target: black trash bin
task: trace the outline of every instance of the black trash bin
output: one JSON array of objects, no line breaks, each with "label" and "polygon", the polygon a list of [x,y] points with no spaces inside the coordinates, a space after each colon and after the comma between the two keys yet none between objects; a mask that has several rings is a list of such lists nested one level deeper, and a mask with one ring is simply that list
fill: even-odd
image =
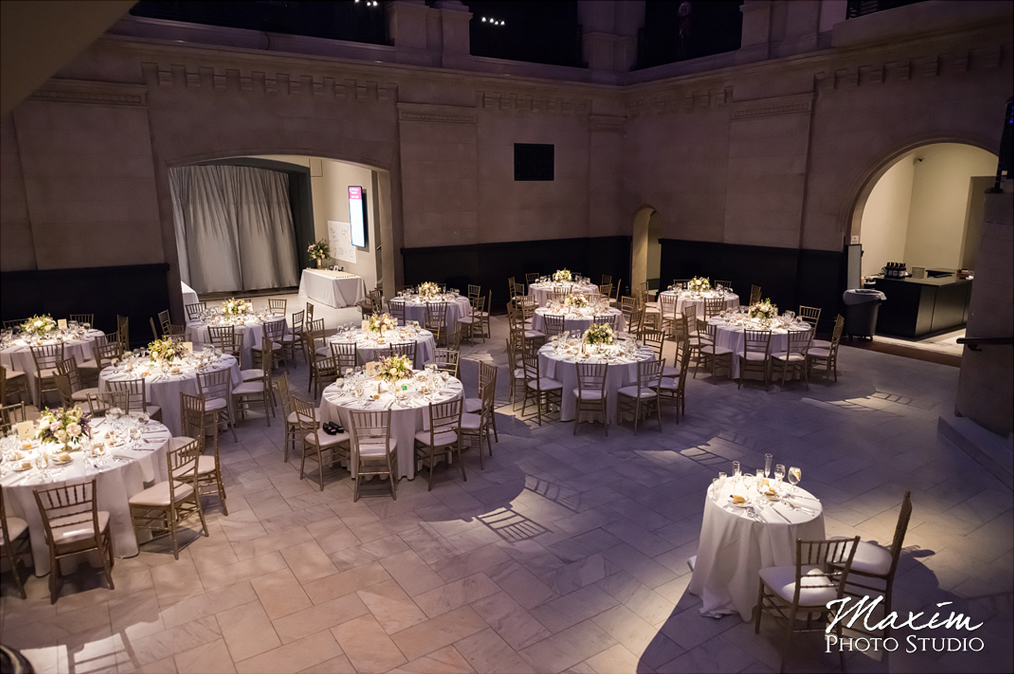
[{"label": "black trash bin", "polygon": [[852,289],[844,291],[843,301],[846,307],[844,332],[850,337],[867,337],[872,339],[875,332],[880,305],[886,300],[886,295],[882,291],[871,289]]}]

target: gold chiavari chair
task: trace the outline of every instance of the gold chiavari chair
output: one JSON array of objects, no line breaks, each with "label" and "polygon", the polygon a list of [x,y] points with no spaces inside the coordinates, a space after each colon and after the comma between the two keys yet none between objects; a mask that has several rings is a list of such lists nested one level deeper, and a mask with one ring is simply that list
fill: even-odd
[{"label": "gold chiavari chair", "polygon": [[19,422],[27,421],[27,411],[24,402],[19,402],[15,404],[0,406],[0,433],[6,434]]},{"label": "gold chiavari chair", "polygon": [[622,278],[616,282],[618,283],[613,284],[613,296],[610,298],[606,298],[609,300],[609,304],[614,307],[618,307],[620,301],[622,286]]},{"label": "gold chiavari chair", "polygon": [[411,367],[416,368],[417,358],[417,342],[415,341],[408,342],[392,343],[389,346],[391,355],[396,355],[408,357]]},{"label": "gold chiavari chair", "polygon": [[[487,387],[492,387],[494,394],[494,401],[497,382],[497,378],[499,369],[494,363],[485,361],[479,361],[478,365],[479,369],[478,386],[477,390],[478,398],[465,398],[464,409],[465,414],[476,414],[481,411],[483,394]],[[498,441],[498,433],[496,427],[496,420],[494,415],[491,421],[497,443]]]},{"label": "gold chiavari chair", "polygon": [[[512,405],[512,409],[516,411],[516,405],[519,395],[524,397],[525,391],[525,381],[522,357],[524,346],[523,332],[519,338],[507,338],[507,344],[509,383],[509,401]],[[516,334],[512,333],[512,337]]]},{"label": "gold chiavari chair", "polygon": [[357,344],[353,342],[330,342],[331,355],[335,358],[339,377],[344,377],[349,370],[357,366],[359,357],[358,354]]},{"label": "gold chiavari chair", "polygon": [[446,322],[448,305],[444,302],[426,303],[425,320],[424,327],[434,334],[437,344],[442,344],[441,337],[446,335],[447,329]]},{"label": "gold chiavari chair", "polygon": [[738,354],[740,371],[739,376],[738,388],[742,387],[743,381],[747,372],[759,372],[763,377],[765,389],[769,387],[770,344],[771,330],[754,330],[746,329],[744,333],[744,349],[742,353]]},{"label": "gold chiavari chair", "polygon": [[[640,333],[638,338],[647,347],[654,351],[658,360],[662,361],[666,335],[662,331],[652,328],[645,327]],[[678,368],[671,366],[664,366],[662,374],[663,377],[675,377],[678,373]]]},{"label": "gold chiavari chair", "polygon": [[839,314],[836,319],[835,326],[832,335],[832,339],[829,347],[811,346],[807,355],[807,368],[812,369],[816,366],[823,366],[823,377],[826,383],[828,373],[833,373],[834,381],[837,381],[837,358],[839,347],[844,325],[844,317]]},{"label": "gold chiavari chair", "polygon": [[467,295],[470,302],[482,296],[481,287],[482,286],[469,283],[467,286]]},{"label": "gold chiavari chair", "polygon": [[525,396],[522,411],[522,417],[526,413],[528,400],[533,400],[536,405],[537,423],[542,426],[543,409],[548,414],[553,404],[561,406],[563,384],[556,380],[541,376],[539,360],[536,350],[532,348],[526,348],[522,356],[522,360],[525,383]]},{"label": "gold chiavari chair", "polygon": [[275,414],[270,376],[275,344],[269,339],[264,339],[262,343],[261,377],[257,378],[246,379],[231,391],[236,412],[242,417],[246,408],[252,403],[262,405],[267,425],[271,426],[271,417]]},{"label": "gold chiavari chair", "polygon": [[430,426],[428,430],[419,431],[415,434],[414,451],[414,458],[417,463],[429,463],[428,490],[432,490],[433,480],[433,469],[437,459],[449,451],[455,453],[463,479],[467,481],[464,464],[461,457],[461,437],[460,430],[463,411],[463,400],[459,398],[451,401],[440,403],[429,403],[429,416]]},{"label": "gold chiavari chair", "polygon": [[761,298],[761,287],[756,285],[751,285],[751,288],[749,301],[749,305],[754,305],[760,302]]},{"label": "gold chiavari chair", "polygon": [[225,490],[221,467],[221,459],[215,442],[213,454],[205,455],[206,443],[206,426],[207,415],[203,397],[181,393],[181,426],[184,436],[172,437],[172,449],[178,449],[193,441],[199,443],[197,472],[199,495],[218,495],[224,514],[228,516]]},{"label": "gold chiavari chair", "polygon": [[393,319],[396,321],[397,325],[406,325],[406,305],[404,301],[393,298],[389,303],[389,312]]},{"label": "gold chiavari chair", "polygon": [[620,314],[608,313],[610,314],[601,314],[593,317],[593,324],[608,324],[615,334],[620,332]]},{"label": "gold chiavari chair", "polygon": [[324,455],[329,453],[332,465],[340,460],[350,461],[350,449],[351,435],[347,432],[341,432],[333,435],[325,433],[320,427],[317,415],[317,410],[313,403],[294,396],[291,399],[294,408],[302,442],[302,454],[300,466],[300,480],[304,478],[305,466],[307,459],[317,461],[319,469],[318,478],[320,490],[323,491]]},{"label": "gold chiavari chair", "polygon": [[185,304],[185,310],[186,316],[188,321],[199,321],[203,313],[207,310],[207,306],[206,302],[200,301],[195,303]]},{"label": "gold chiavari chair", "polygon": [[281,349],[287,360],[290,359],[294,360],[297,352],[301,352],[303,326],[304,322],[305,310],[301,310],[292,314],[290,327],[283,336],[280,343]]},{"label": "gold chiavari chair", "polygon": [[167,453],[168,479],[157,483],[128,499],[134,529],[146,529],[169,534],[175,559],[179,559],[178,529],[180,524],[194,515],[200,518],[203,536],[209,536],[200,499],[198,472],[200,449],[197,439],[180,447],[171,449]]},{"label": "gold chiavari chair", "polygon": [[799,305],[798,316],[807,323],[815,330],[816,330],[821,312],[821,308],[802,305]]},{"label": "gold chiavari chair", "polygon": [[607,303],[611,297],[612,293],[612,283],[606,283],[598,285],[600,296],[604,298]]},{"label": "gold chiavari chair", "polygon": [[678,375],[674,377],[662,377],[658,390],[660,403],[671,403],[676,410],[676,422],[679,423],[681,414],[685,415],[685,388],[691,353],[688,342],[685,338],[677,343],[677,351]]},{"label": "gold chiavari chair", "polygon": [[[633,297],[626,296],[620,299],[620,310],[625,322],[629,326],[633,326],[636,322],[638,310],[639,309],[637,299]],[[629,332],[635,332],[634,328],[628,327]]]},{"label": "gold chiavari chair", "polygon": [[149,404],[146,397],[146,380],[141,377],[133,379],[120,379],[107,381],[106,386],[109,391],[122,393],[126,395],[127,406],[123,411],[128,412],[136,410],[146,413],[154,420],[161,422],[162,418],[161,407]]},{"label": "gold chiavari chair", "polygon": [[534,273],[525,273],[525,279],[526,287],[530,288],[532,284],[537,282],[540,274],[536,272]]},{"label": "gold chiavari chair", "polygon": [[238,341],[235,326],[208,326],[207,329],[210,343],[224,353],[232,355],[242,362],[241,348]]},{"label": "gold chiavari chair", "polygon": [[218,453],[219,424],[223,422],[232,430],[234,441],[238,442],[234,424],[231,373],[228,368],[214,371],[197,373],[198,390],[204,400],[206,415],[210,420],[215,431],[215,453]]},{"label": "gold chiavari chair", "polygon": [[171,323],[171,316],[169,310],[163,310],[158,313],[158,317],[159,323],[162,329],[162,333],[165,334],[169,331],[167,326]]},{"label": "gold chiavari chair", "polygon": [[[328,385],[337,381],[341,374],[340,372],[338,359],[334,356],[316,356],[310,363],[310,382],[313,388],[315,399],[320,397],[323,390]],[[382,350],[378,348],[377,352],[379,357]]]},{"label": "gold chiavari chair", "polygon": [[656,415],[660,432],[662,427],[658,388],[661,386],[662,372],[665,365],[664,359],[638,362],[638,379],[637,384],[621,388],[617,391],[618,399],[618,421],[622,419],[625,412],[630,412],[633,416],[634,434],[637,435],[638,423],[642,415],[646,418],[654,411]]},{"label": "gold chiavari chair", "polygon": [[781,387],[784,391],[790,368],[795,376],[797,372],[804,380],[806,389],[808,390],[808,380],[807,355],[813,334],[811,330],[791,331],[787,334],[788,340],[786,351],[778,351],[771,354],[772,368],[782,365],[782,372]]},{"label": "gold chiavari chair", "polygon": [[102,345],[93,346],[93,350],[97,367],[100,370],[113,364],[114,361],[122,360],[124,352],[123,345],[117,341],[112,341]]},{"label": "gold chiavari chair", "polygon": [[123,347],[123,351],[130,351],[129,323],[129,317],[117,315],[117,338]]},{"label": "gold chiavari chair", "polygon": [[660,295],[659,303],[660,307],[662,331],[667,335],[674,335],[674,330],[673,323],[675,320],[678,300],[675,294],[664,293]]},{"label": "gold chiavari chair", "polygon": [[436,347],[434,355],[434,363],[438,370],[445,372],[456,378],[458,377],[460,352],[455,349],[443,347]]},{"label": "gold chiavari chair", "polygon": [[284,316],[286,312],[287,300],[284,298],[268,298],[268,308],[271,313],[278,314]]},{"label": "gold chiavari chair", "polygon": [[600,284],[604,285],[605,284],[612,284],[612,275],[602,274]]},{"label": "gold chiavari chair", "polygon": [[[290,448],[294,453],[301,445],[299,433],[300,426],[297,418],[293,401],[295,397],[291,390],[291,387],[287,372],[283,374],[275,380],[283,407],[285,426],[285,443],[283,461],[288,462]],[[316,413],[317,420],[322,415],[319,407]]]},{"label": "gold chiavari chair", "polygon": [[162,338],[156,326],[155,319],[152,317],[150,317],[149,320],[150,327],[153,335],[153,339],[158,340]]},{"label": "gold chiavari chair", "polygon": [[7,516],[4,501],[3,489],[0,485],[0,528],[2,551],[14,578],[22,599],[27,598],[22,578],[18,567],[21,560],[30,553],[31,546],[27,522],[21,518]]},{"label": "gold chiavari chair", "polygon": [[6,404],[9,396],[16,393],[18,397],[18,401],[22,402],[31,398],[30,391],[28,385],[28,378],[25,372],[15,370],[0,366],[0,405]]},{"label": "gold chiavari chair", "polygon": [[[262,345],[265,340],[269,340],[277,347],[281,345],[286,331],[286,322],[284,317],[271,321],[267,321],[262,324]],[[280,354],[280,350],[277,348],[273,350],[273,358],[269,365],[270,365],[269,371],[273,371],[278,361],[284,361],[284,354]],[[261,349],[254,346],[251,350],[251,354],[253,359],[258,361],[258,355]]]},{"label": "gold chiavari chair", "polygon": [[305,319],[308,322],[312,322],[314,319],[314,306],[311,302],[306,302],[305,311],[306,312]]},{"label": "gold chiavari chair", "polygon": [[56,344],[44,345],[30,347],[36,369],[35,378],[36,390],[40,404],[44,401],[46,392],[56,390],[54,377],[58,373],[57,364],[64,359],[64,344],[61,342]]},{"label": "gold chiavari chair", "polygon": [[482,315],[484,314],[485,304],[486,298],[480,296],[470,301],[471,311],[469,316],[457,319],[458,328],[463,330],[470,343],[474,345],[474,337],[477,326],[485,343],[485,333],[482,329],[483,321]]},{"label": "gold chiavari chair", "polygon": [[49,552],[50,570],[49,584],[51,604],[56,602],[63,582],[60,563],[63,558],[92,551],[98,552],[110,590],[116,589],[110,572],[114,563],[112,552],[112,539],[109,525],[110,513],[99,509],[96,479],[87,482],[71,483],[49,488],[36,488],[34,492],[37,508],[42,520]]},{"label": "gold chiavari chair", "polygon": [[565,319],[563,315],[545,314],[543,317],[543,329],[542,331],[547,339],[551,339],[555,336],[562,335],[565,331]]},{"label": "gold chiavari chair", "polygon": [[350,410],[351,434],[351,456],[353,479],[353,501],[358,501],[360,494],[360,481],[369,476],[378,475],[387,475],[390,483],[392,499],[397,500],[396,486],[398,478],[397,445],[396,439],[391,437],[391,409],[380,411]]},{"label": "gold chiavari chair", "polygon": [[64,374],[58,372],[54,377],[55,387],[60,399],[60,405],[65,408],[69,407],[73,407],[75,403],[72,397],[71,385],[68,377]]},{"label": "gold chiavari chair", "polygon": [[707,297],[704,301],[704,318],[707,320],[723,313],[727,307],[726,300],[722,297],[711,298]]},{"label": "gold chiavari chair", "polygon": [[719,367],[725,367],[731,375],[734,355],[732,349],[717,345],[717,326],[709,323],[705,326],[706,339],[701,340],[697,349],[698,359],[698,365],[693,373],[696,380],[698,368],[703,364],[705,368],[710,367],[711,376],[716,376],[716,372]]},{"label": "gold chiavari chair", "polygon": [[59,374],[66,376],[68,385],[70,386],[71,398],[74,403],[85,403],[91,394],[98,393],[98,387],[84,387],[77,363],[73,358],[61,360],[57,364],[57,370]]},{"label": "gold chiavari chair", "polygon": [[733,289],[731,282],[727,280],[723,280],[715,279],[714,284],[715,288],[721,287],[731,293]]},{"label": "gold chiavari chair", "polygon": [[492,441],[490,430],[494,424],[494,406],[495,386],[481,390],[480,407],[476,412],[463,412],[461,420],[461,426],[459,432],[463,439],[470,439],[475,438],[477,442],[480,461],[480,469],[484,471],[483,449],[482,451],[483,439],[486,443],[492,459]]},{"label": "gold chiavari chair", "polygon": [[605,429],[605,435],[608,436],[607,394],[605,386],[609,364],[577,363],[577,377],[578,385],[574,392],[576,400],[575,416],[573,434],[577,433],[577,428],[582,419],[582,413],[591,413],[593,422],[596,415],[601,415],[601,420]]},{"label": "gold chiavari chair", "polygon": [[94,313],[70,313],[68,319],[69,321],[77,323],[81,325],[94,325]]}]

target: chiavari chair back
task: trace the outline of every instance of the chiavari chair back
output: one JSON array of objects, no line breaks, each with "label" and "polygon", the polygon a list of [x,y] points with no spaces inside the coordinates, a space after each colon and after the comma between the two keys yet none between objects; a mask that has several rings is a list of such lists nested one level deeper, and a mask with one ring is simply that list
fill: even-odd
[{"label": "chiavari chair back", "polygon": [[740,369],[738,388],[741,388],[745,373],[751,371],[762,373],[765,389],[769,386],[770,347],[771,330],[752,330],[748,329],[743,332],[744,340],[744,349],[742,353],[738,354]]},{"label": "chiavari chair back", "polygon": [[76,322],[81,325],[94,325],[94,313],[71,313],[69,316],[69,321]]},{"label": "chiavari chair back", "polygon": [[761,287],[754,284],[752,284],[749,299],[749,305],[754,305],[760,302],[761,298]]},{"label": "chiavari chair back", "polygon": [[461,457],[461,437],[460,430],[463,411],[463,398],[458,398],[451,401],[440,403],[429,403],[429,417],[430,425],[428,430],[418,431],[415,436],[414,457],[416,461],[429,464],[428,484],[431,491],[433,482],[433,469],[437,458],[449,451],[457,455],[455,459],[459,465],[463,479],[467,481],[464,464]]},{"label": "chiavari chair back", "polygon": [[608,436],[607,394],[605,386],[608,373],[608,364],[586,363],[577,363],[577,379],[578,385],[574,392],[576,399],[575,417],[573,432],[576,436],[577,427],[582,420],[582,415],[589,412],[592,416],[591,421],[595,421],[597,416],[601,414],[601,420],[605,429],[605,435]]},{"label": "chiavari chair back", "polygon": [[351,433],[351,454],[353,478],[353,499],[355,503],[360,496],[360,480],[377,475],[388,475],[392,498],[397,501],[396,489],[398,468],[397,457],[397,440],[391,438],[391,409],[381,411],[355,410],[350,411]]},{"label": "chiavari chair back", "polygon": [[291,400],[294,408],[297,423],[299,427],[298,433],[302,439],[302,455],[300,465],[300,480],[304,478],[306,460],[317,461],[319,470],[318,481],[321,492],[324,488],[323,475],[325,466],[324,455],[329,453],[332,465],[343,459],[349,461],[351,436],[348,432],[340,432],[333,435],[324,433],[320,426],[317,416],[317,410],[312,402],[293,396]]},{"label": "chiavari chair back", "polygon": [[185,304],[185,311],[187,320],[194,322],[201,320],[201,316],[207,309],[207,302],[200,301],[195,303]]},{"label": "chiavari chair back", "polygon": [[662,427],[658,390],[661,384],[665,359],[638,362],[638,375],[637,384],[620,388],[617,392],[618,398],[618,420],[622,419],[625,412],[630,412],[633,416],[634,434],[637,434],[639,420],[643,417],[647,418],[653,410],[656,415],[660,432]]}]

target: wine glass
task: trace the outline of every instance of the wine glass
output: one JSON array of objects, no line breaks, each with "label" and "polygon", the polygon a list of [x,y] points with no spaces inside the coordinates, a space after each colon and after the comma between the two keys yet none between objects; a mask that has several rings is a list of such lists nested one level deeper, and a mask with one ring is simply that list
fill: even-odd
[{"label": "wine glass", "polygon": [[733,461],[733,478],[737,480],[741,477],[741,465],[739,461]]},{"label": "wine glass", "polygon": [[786,472],[784,464],[776,464],[774,474],[774,476],[780,486],[781,483],[785,476]]},{"label": "wine glass", "polygon": [[787,475],[789,483],[792,485],[792,492],[794,495],[798,493],[796,486],[801,479],[801,469],[798,467],[790,467]]},{"label": "wine glass", "polygon": [[771,472],[772,463],[773,457],[771,453],[765,453],[765,461],[763,471],[763,476],[766,478],[770,476]]}]

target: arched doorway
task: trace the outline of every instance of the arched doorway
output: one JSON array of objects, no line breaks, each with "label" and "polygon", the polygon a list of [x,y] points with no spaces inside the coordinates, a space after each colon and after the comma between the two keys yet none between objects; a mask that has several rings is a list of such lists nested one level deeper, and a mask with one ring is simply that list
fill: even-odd
[{"label": "arched doorway", "polygon": [[918,267],[929,269],[974,269],[979,243],[984,191],[993,183],[998,156],[990,152],[965,143],[942,142],[922,145],[894,158],[878,171],[862,192],[853,211],[851,241],[863,245],[862,273],[864,277],[879,273],[888,262],[905,262],[909,268]]},{"label": "arched doorway", "polygon": [[661,225],[658,213],[652,206],[644,205],[635,210],[633,222],[631,274],[631,291],[638,288],[642,283],[646,283],[650,291],[659,289],[660,279],[661,247],[659,240],[661,232]]}]

